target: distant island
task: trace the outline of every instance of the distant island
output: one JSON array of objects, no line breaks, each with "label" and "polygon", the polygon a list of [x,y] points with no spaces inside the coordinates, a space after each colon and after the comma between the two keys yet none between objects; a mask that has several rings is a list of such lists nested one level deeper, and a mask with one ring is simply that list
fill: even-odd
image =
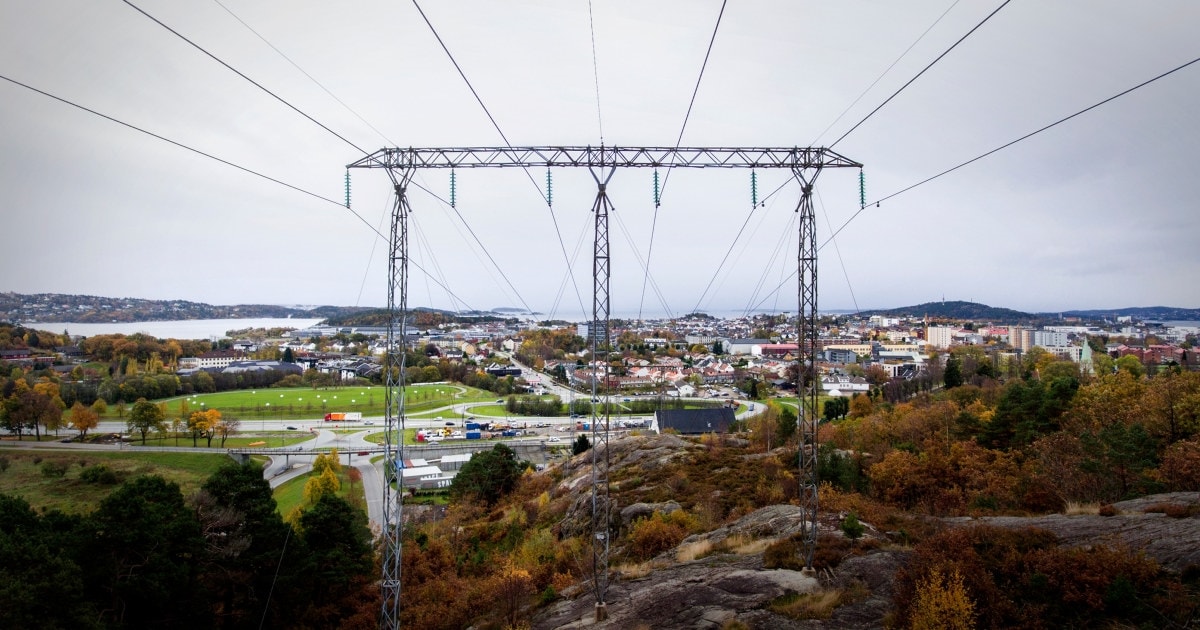
[{"label": "distant island", "polygon": [[[260,304],[214,305],[183,300],[155,300],[47,293],[32,294],[0,293],[0,321],[27,323],[47,322],[112,323],[191,320],[206,319],[281,318],[325,319],[329,325],[350,326],[387,325],[387,309],[378,307],[322,306],[307,308]],[[1115,321],[1120,317],[1132,317],[1141,321],[1200,321],[1200,309],[1162,306],[1083,310],[1069,310],[1051,313],[1029,313],[965,301],[941,301],[896,308],[861,311],[856,315],[865,316],[927,318],[931,320],[986,321],[1012,323],[1035,323],[1072,318],[1087,321]],[[498,321],[539,315],[520,308],[498,307],[488,311],[469,311],[459,312],[415,306],[412,310],[420,325],[434,325],[457,321]],[[684,317],[709,318],[705,313],[694,313]]]},{"label": "distant island", "polygon": [[[332,325],[357,326],[387,324],[387,309],[377,307],[321,306],[306,308],[260,304],[214,305],[183,300],[154,300],[51,293],[29,294],[2,292],[0,296],[0,321],[27,323],[50,322],[99,323],[128,323],[212,319],[281,318],[323,319]],[[499,308],[492,312],[456,312],[414,307],[413,312],[423,312],[438,323],[447,321],[512,318],[527,313],[524,309]]]},{"label": "distant island", "polygon": [[1067,310],[1059,312],[1030,313],[965,301],[939,301],[891,309],[862,311],[857,314],[863,316],[907,317],[965,321],[989,321],[1011,323],[1033,323],[1072,318],[1088,321],[1115,321],[1120,317],[1130,317],[1143,321],[1200,321],[1200,309],[1160,306],[1086,310]]}]

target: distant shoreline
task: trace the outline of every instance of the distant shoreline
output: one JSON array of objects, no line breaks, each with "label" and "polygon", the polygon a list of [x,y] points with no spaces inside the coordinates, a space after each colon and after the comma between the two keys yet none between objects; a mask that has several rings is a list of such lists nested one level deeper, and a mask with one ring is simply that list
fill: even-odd
[{"label": "distant shoreline", "polygon": [[293,318],[239,318],[217,319],[161,320],[139,322],[117,322],[99,323],[77,322],[25,322],[20,325],[28,328],[56,333],[66,331],[72,335],[91,336],[109,334],[121,334],[130,335],[140,333],[163,339],[218,339],[227,338],[226,331],[253,328],[286,328],[303,329],[319,324],[324,318]]}]

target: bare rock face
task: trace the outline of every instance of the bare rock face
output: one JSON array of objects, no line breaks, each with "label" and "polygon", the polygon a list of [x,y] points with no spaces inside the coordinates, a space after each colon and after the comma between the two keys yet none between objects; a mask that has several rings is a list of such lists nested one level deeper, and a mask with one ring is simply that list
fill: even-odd
[{"label": "bare rock face", "polygon": [[1119,513],[1113,516],[1056,514],[1036,517],[995,517],[946,519],[949,524],[962,526],[979,523],[1009,528],[1038,527],[1052,532],[1058,536],[1061,544],[1073,546],[1104,545],[1114,546],[1121,545],[1133,550],[1141,550],[1167,570],[1179,572],[1190,565],[1200,566],[1200,516],[1177,518],[1154,512],[1146,513],[1145,509],[1154,505],[1171,504],[1186,506],[1200,506],[1200,492],[1182,492],[1147,496],[1113,504]]},{"label": "bare rock face", "polygon": [[607,592],[607,620],[598,624],[594,622],[594,598],[586,595],[574,600],[559,602],[538,615],[533,624],[534,629],[595,627],[600,628],[718,628],[743,613],[761,608],[775,598],[790,592],[809,592],[818,586],[817,580],[795,571],[761,569],[761,557],[721,555],[659,569],[642,578],[612,581]]},{"label": "bare rock face", "polygon": [[642,518],[648,518],[657,512],[665,515],[681,509],[680,505],[672,500],[664,503],[645,503],[639,502],[624,508],[620,511],[622,526],[627,527],[635,520]]},{"label": "bare rock face", "polygon": [[[628,466],[638,466],[645,470],[660,468],[675,459],[687,457],[690,451],[701,448],[673,434],[629,436],[611,441],[607,447],[611,471]],[[567,494],[570,498],[570,505],[558,527],[560,537],[581,535],[591,532],[592,505],[590,493],[593,455],[593,449],[575,456],[563,464],[562,470],[563,478],[555,494]],[[655,511],[668,512],[679,508],[678,504],[669,502],[661,504],[637,504],[623,508],[617,504],[613,506],[613,518],[615,523],[619,512],[624,525],[640,516],[647,516]],[[626,518],[623,509],[635,508],[635,513]],[[598,456],[606,456],[604,447],[597,447]],[[648,509],[634,506],[652,506]]]}]

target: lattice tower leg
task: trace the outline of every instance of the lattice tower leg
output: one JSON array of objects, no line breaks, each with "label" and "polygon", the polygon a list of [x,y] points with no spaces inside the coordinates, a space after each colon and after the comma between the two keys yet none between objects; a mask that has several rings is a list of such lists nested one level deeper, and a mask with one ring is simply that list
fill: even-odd
[{"label": "lattice tower leg", "polygon": [[816,547],[818,506],[817,449],[818,398],[819,384],[816,361],[818,315],[817,310],[817,248],[815,228],[815,214],[812,202],[813,183],[820,170],[812,171],[810,178],[798,169],[792,172],[802,186],[802,194],[796,210],[799,214],[798,289],[797,329],[798,335],[798,380],[797,384],[799,436],[799,503],[803,510],[801,553],[805,568],[810,571]]},{"label": "lattice tower leg", "polygon": [[592,460],[592,529],[595,618],[597,622],[607,619],[606,594],[608,582],[612,506],[610,502],[608,472],[610,463],[609,442],[610,410],[607,397],[610,371],[608,360],[611,347],[610,310],[610,255],[608,221],[611,206],[605,188],[616,169],[608,169],[603,178],[593,169],[592,174],[599,188],[593,207],[595,226],[593,269],[593,284],[594,290],[592,320],[589,330],[592,359],[592,397],[593,401],[591,418]]},{"label": "lattice tower leg", "polygon": [[396,200],[392,215],[389,248],[389,266],[387,351],[385,357],[385,426],[383,555],[381,576],[382,604],[380,627],[391,630],[400,627],[401,596],[403,469],[404,454],[403,439],[405,424],[405,378],[408,259],[407,221],[410,209],[405,191],[414,173],[412,169],[396,171],[389,168],[388,172],[394,185]]}]

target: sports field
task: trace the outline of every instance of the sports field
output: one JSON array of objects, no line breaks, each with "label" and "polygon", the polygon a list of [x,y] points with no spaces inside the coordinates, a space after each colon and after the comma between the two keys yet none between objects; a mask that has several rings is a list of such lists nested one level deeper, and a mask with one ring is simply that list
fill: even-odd
[{"label": "sports field", "polygon": [[[179,397],[163,400],[168,418],[178,416],[182,404],[189,412],[204,409],[218,409],[225,415],[231,415],[243,419],[270,419],[291,420],[322,419],[326,413],[341,412],[359,412],[365,417],[384,415],[385,389],[382,385],[333,388],[299,388],[243,390]],[[410,385],[405,390],[406,408],[435,408],[442,405],[488,399],[494,394],[463,386],[446,384]],[[114,409],[110,406],[108,416],[112,416]]]}]

